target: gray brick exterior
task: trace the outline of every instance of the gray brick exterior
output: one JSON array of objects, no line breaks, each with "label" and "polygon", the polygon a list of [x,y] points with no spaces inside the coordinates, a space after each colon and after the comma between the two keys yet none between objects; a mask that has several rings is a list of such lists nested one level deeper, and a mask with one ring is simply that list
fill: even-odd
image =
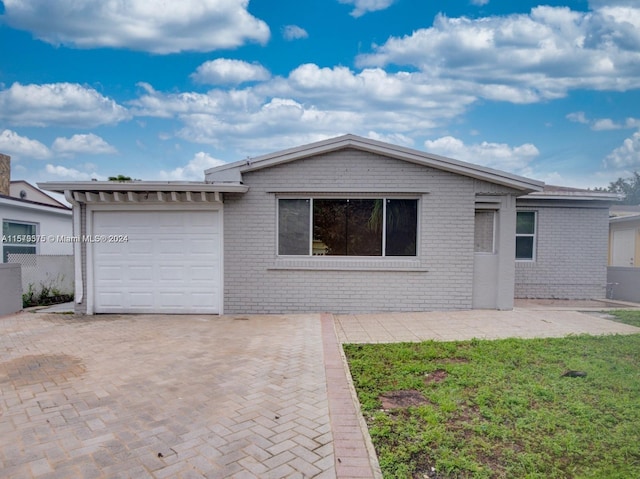
[{"label": "gray brick exterior", "polygon": [[[473,179],[402,161],[355,150],[343,150],[243,174],[243,180],[250,188],[246,194],[226,194],[224,208],[224,231],[225,313],[275,313],[321,311],[339,312],[406,311],[471,308],[473,268],[473,238],[476,183]],[[276,253],[277,199],[280,195],[308,196],[321,195],[320,191],[334,197],[362,196],[364,191],[374,195],[393,197],[405,193],[419,198],[419,249],[417,258],[387,258],[359,260],[324,257],[278,258]],[[391,185],[395,193],[388,193]]]},{"label": "gray brick exterior", "polygon": [[516,261],[516,275],[515,298],[579,299],[605,298],[606,287],[608,230],[608,205],[594,203],[587,206],[558,201],[547,201],[545,205],[518,200],[517,211],[537,211],[537,236],[536,259],[532,262]]}]

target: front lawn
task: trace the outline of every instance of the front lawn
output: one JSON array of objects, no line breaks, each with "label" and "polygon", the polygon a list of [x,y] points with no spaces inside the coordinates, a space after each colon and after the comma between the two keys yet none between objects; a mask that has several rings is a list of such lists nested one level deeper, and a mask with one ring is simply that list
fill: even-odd
[{"label": "front lawn", "polygon": [[613,320],[619,322],[635,326],[640,327],[640,310],[615,310],[608,313],[615,317]]},{"label": "front lawn", "polygon": [[640,335],[624,336],[580,336],[558,339],[434,342],[392,344],[344,345],[362,408],[385,478],[621,478],[640,477]]}]

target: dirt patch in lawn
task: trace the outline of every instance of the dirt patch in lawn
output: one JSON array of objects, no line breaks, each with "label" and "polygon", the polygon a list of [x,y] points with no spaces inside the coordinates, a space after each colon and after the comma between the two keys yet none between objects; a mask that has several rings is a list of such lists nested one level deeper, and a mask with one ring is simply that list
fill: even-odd
[{"label": "dirt patch in lawn", "polygon": [[443,381],[448,375],[448,373],[443,369],[438,369],[430,373],[427,373],[424,380],[425,384],[438,383]]},{"label": "dirt patch in lawn", "polygon": [[396,391],[393,391],[382,394],[379,397],[383,409],[388,410],[428,404],[429,402],[420,391],[414,390],[400,390]]}]

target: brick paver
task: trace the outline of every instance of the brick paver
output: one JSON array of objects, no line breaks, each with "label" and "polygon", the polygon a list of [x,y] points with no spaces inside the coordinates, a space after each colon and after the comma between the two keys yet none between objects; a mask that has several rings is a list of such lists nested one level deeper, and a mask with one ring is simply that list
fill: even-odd
[{"label": "brick paver", "polygon": [[114,315],[88,317],[69,315],[23,313],[0,318],[0,478],[63,478],[233,478],[336,477],[319,315],[227,317],[206,316]]}]

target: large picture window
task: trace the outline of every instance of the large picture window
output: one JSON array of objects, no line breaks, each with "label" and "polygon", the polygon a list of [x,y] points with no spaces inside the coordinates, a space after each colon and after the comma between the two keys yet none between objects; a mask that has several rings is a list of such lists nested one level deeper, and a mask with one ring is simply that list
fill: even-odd
[{"label": "large picture window", "polygon": [[535,259],[536,229],[536,212],[517,212],[516,233],[516,260],[527,261],[532,261]]},{"label": "large picture window", "polygon": [[417,246],[417,199],[353,198],[307,198],[305,199],[280,199],[278,217],[278,255],[351,256],[416,256]]},{"label": "large picture window", "polygon": [[37,224],[30,223],[4,220],[2,227],[2,232],[3,236],[2,247],[3,263],[8,262],[8,254],[36,254],[36,246]]}]

